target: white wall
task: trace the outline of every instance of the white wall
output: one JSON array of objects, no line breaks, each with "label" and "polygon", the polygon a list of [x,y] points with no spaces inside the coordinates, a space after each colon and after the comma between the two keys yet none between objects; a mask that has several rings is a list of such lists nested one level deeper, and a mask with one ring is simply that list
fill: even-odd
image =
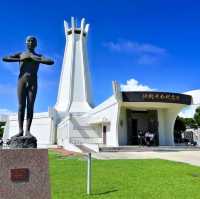
[{"label": "white wall", "polygon": [[80,116],[71,116],[70,122],[72,127],[72,129],[70,133],[70,139],[72,143],[80,142],[80,144],[85,143],[102,143],[102,136],[101,129],[101,125],[92,125],[88,124],[88,123],[87,119],[83,118]]},{"label": "white wall", "polygon": [[65,141],[66,143],[77,144],[82,144],[86,143],[91,144],[103,144],[103,135],[102,128],[102,123],[90,123],[91,120],[106,118],[107,122],[103,125],[107,125],[106,140],[106,145],[111,146],[118,146],[118,125],[119,105],[113,95],[101,104],[87,113],[83,115],[78,115],[70,114],[58,124],[57,130],[57,134],[58,144],[65,147]]},{"label": "white wall", "polygon": [[62,120],[57,126],[57,145],[60,146],[64,146],[65,140],[68,140],[69,143],[70,123],[70,117],[68,116],[66,116],[65,119]]},{"label": "white wall", "polygon": [[121,106],[120,113],[118,127],[119,143],[119,145],[127,145],[127,121],[126,108],[122,107]]},{"label": "white wall", "polygon": [[[118,102],[116,100],[114,96],[112,96],[95,108],[91,110],[88,114],[88,117],[93,118],[105,118],[110,122],[110,128],[106,128],[111,130],[106,132],[106,145],[109,146],[119,146],[118,137],[118,131],[119,111],[120,113],[119,106],[120,106]],[[103,139],[102,142],[103,144]]]},{"label": "white wall", "polygon": [[[48,145],[55,144],[55,125],[52,117],[50,117],[48,112],[44,113],[40,113],[34,114],[34,116],[31,127],[31,134],[32,134],[36,137],[38,142],[38,146],[41,145]],[[5,130],[5,134],[3,138],[5,140],[13,136],[18,133],[18,120],[17,116],[10,116],[8,120],[8,123]],[[26,121],[25,119],[24,126],[25,127],[26,125]]]}]

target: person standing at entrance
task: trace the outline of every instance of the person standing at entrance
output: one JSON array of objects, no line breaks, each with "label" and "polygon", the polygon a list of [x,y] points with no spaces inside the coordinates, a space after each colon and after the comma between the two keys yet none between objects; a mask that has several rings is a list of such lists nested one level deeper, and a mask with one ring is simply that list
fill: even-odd
[{"label": "person standing at entrance", "polygon": [[145,134],[145,142],[147,146],[150,146],[150,132],[148,130]]},{"label": "person standing at entrance", "polygon": [[143,134],[141,130],[138,132],[138,141],[139,145],[143,145]]}]

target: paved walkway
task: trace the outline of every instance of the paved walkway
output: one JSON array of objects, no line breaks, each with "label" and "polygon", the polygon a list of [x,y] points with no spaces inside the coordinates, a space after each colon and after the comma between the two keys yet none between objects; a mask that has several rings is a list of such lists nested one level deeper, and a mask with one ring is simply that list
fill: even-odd
[{"label": "paved walkway", "polygon": [[166,151],[150,151],[148,152],[109,152],[93,153],[92,156],[93,158],[100,159],[110,160],[111,159],[162,159],[169,160],[186,163],[197,166],[200,166],[200,151],[170,151],[164,152]]}]

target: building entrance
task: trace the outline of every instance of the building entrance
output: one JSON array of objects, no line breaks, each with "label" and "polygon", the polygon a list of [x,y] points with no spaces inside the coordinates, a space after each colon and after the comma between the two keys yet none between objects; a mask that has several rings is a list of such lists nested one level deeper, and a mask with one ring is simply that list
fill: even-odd
[{"label": "building entrance", "polygon": [[138,111],[131,110],[127,110],[127,144],[130,145],[154,145],[154,146],[159,144],[158,124],[158,119],[157,112],[156,110]]}]

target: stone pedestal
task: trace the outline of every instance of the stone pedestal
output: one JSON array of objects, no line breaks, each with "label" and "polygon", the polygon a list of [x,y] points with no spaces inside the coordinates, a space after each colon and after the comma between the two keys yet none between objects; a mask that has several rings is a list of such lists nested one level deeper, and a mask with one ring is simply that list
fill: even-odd
[{"label": "stone pedestal", "polygon": [[48,170],[48,149],[0,149],[0,199],[50,199],[51,197],[50,192],[50,188]]},{"label": "stone pedestal", "polygon": [[7,144],[10,146],[8,147],[12,149],[19,148],[37,148],[37,139],[33,136],[21,136],[19,137],[13,137],[9,140]]}]

